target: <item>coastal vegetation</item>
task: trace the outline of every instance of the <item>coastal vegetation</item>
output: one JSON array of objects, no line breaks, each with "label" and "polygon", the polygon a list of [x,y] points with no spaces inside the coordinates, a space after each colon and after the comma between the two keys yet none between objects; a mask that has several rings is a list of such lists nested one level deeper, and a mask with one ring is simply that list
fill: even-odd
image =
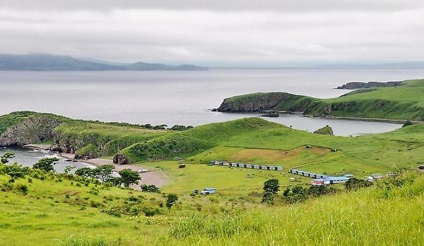
[{"label": "coastal vegetation", "polygon": [[259,93],[237,96],[225,99],[221,105],[217,110],[223,112],[260,112],[264,110],[272,110],[292,112],[300,112],[304,114],[319,117],[338,117],[368,119],[393,120],[402,121],[402,120],[423,121],[424,117],[424,80],[407,80],[394,87],[373,87],[356,90],[338,98],[326,99],[321,99],[304,96],[295,95],[283,92]]},{"label": "coastal vegetation", "polygon": [[[30,239],[32,245],[138,245],[142,244],[159,245],[250,245],[254,244],[285,245],[317,245],[321,244],[336,245],[348,245],[360,242],[378,244],[382,240],[389,245],[419,245],[424,238],[422,233],[424,213],[422,209],[424,189],[424,176],[417,174],[414,170],[400,169],[393,170],[398,175],[370,184],[363,185],[357,182],[344,186],[313,188],[300,183],[282,189],[277,179],[266,179],[262,186],[245,193],[232,193],[220,189],[216,195],[203,196],[185,192],[165,193],[135,191],[124,187],[118,188],[93,179],[71,174],[57,174],[51,171],[19,167],[15,164],[11,165],[0,164],[1,203],[0,208],[2,234],[0,245],[25,245]],[[11,166],[22,173],[11,182],[9,175]],[[271,200],[262,201],[264,197]],[[226,168],[228,173],[232,169]]]}]

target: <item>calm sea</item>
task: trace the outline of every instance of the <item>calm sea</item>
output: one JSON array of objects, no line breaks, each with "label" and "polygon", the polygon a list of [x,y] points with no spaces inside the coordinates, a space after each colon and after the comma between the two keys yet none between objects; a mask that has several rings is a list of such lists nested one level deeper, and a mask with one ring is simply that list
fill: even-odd
[{"label": "calm sea", "polygon": [[85,164],[87,163],[69,161],[64,158],[60,157],[57,153],[49,151],[39,150],[26,149],[22,148],[10,148],[0,147],[0,156],[7,152],[13,152],[16,156],[8,162],[12,163],[16,162],[21,165],[31,167],[36,163],[43,158],[51,158],[55,157],[59,159],[54,166],[55,171],[60,173],[64,171],[67,166],[72,166],[76,168],[71,171],[72,174],[77,168],[88,167],[94,167],[93,165]]},{"label": "calm sea", "polygon": [[[0,115],[20,110],[28,110],[53,113],[75,118],[106,121],[114,121],[135,123],[166,124],[170,126],[177,124],[190,125],[194,126],[214,122],[221,122],[249,116],[242,114],[234,114],[210,112],[210,109],[217,108],[224,98],[247,93],[280,91],[323,98],[337,97],[348,91],[332,89],[340,85],[352,81],[392,81],[419,78],[424,78],[424,70],[320,70],[305,70],[301,69],[287,70],[213,70],[207,71],[185,72],[177,71],[139,72],[0,72]],[[313,131],[326,125],[332,126],[336,135],[354,135],[389,131],[398,128],[398,124],[334,120],[314,119],[290,115],[271,120],[299,129]]]}]

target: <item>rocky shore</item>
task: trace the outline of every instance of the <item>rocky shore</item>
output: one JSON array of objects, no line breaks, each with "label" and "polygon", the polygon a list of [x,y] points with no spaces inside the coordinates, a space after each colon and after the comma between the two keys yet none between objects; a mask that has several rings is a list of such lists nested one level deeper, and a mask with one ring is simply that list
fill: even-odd
[{"label": "rocky shore", "polygon": [[404,82],[400,81],[394,81],[390,82],[350,82],[336,88],[337,89],[349,89],[349,90],[365,88],[384,87],[394,87],[399,86]]}]

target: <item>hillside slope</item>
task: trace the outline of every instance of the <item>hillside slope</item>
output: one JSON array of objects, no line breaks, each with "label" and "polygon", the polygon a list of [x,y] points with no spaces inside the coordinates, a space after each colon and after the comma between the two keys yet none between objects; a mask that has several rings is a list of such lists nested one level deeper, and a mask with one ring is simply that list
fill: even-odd
[{"label": "hillside slope", "polygon": [[265,110],[274,110],[294,112],[301,112],[306,115],[310,115],[318,117],[344,117],[361,118],[423,121],[424,119],[424,80],[412,80],[405,81],[398,87],[371,88],[361,89],[347,94],[338,98],[328,99],[321,99],[295,95],[280,92],[266,93],[257,93],[233,97],[225,99],[218,109],[221,112],[259,112]]},{"label": "hillside slope", "polygon": [[144,143],[138,143],[122,150],[121,153],[129,158],[132,162],[160,160],[171,160],[175,158],[180,159],[186,158],[210,149],[237,136],[241,136],[252,132],[257,133],[263,130],[283,127],[280,124],[273,123],[257,118],[247,118],[245,119],[231,121],[223,123],[215,123],[196,127],[192,129],[182,132],[174,133],[166,136],[153,139]]},{"label": "hillside slope", "polygon": [[75,154],[81,159],[90,158],[95,158],[101,156],[113,156],[120,150],[135,143],[144,142],[151,139],[171,133],[172,131],[148,129],[143,126],[123,123],[106,123],[71,119],[58,115],[26,111],[22,111],[0,116],[0,146],[16,146],[21,147],[27,144],[35,144],[46,143],[51,145],[51,149],[61,152]]},{"label": "hillside slope", "polygon": [[378,244],[383,242],[388,245],[420,245],[424,239],[423,228],[424,176],[406,172],[396,179],[379,182],[371,187],[349,192],[339,187],[335,193],[310,198],[305,201],[287,205],[279,194],[273,207],[266,205],[257,200],[255,192],[241,196],[235,196],[220,190],[220,196],[203,196],[178,193],[179,200],[170,210],[165,208],[166,194],[149,193],[113,187],[74,175],[48,173],[32,169],[26,176],[11,182],[6,170],[6,165],[0,163],[0,211],[2,234],[0,245],[27,245],[29,241],[34,245],[244,245],[274,244],[291,245],[327,245]]}]

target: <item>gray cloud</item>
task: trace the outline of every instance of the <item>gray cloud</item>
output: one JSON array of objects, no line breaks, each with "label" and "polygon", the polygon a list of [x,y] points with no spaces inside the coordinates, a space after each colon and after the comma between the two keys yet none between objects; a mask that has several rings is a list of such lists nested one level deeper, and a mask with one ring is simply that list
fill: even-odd
[{"label": "gray cloud", "polygon": [[420,31],[424,25],[424,2],[407,0],[401,2],[396,0],[372,1],[348,1],[334,0],[308,1],[304,0],[290,1],[210,1],[189,0],[185,1],[166,0],[148,1],[114,1],[110,0],[94,1],[59,1],[47,0],[31,1],[16,0],[0,4],[0,53],[25,53],[36,52],[62,54],[120,61],[143,61],[176,63],[185,62],[196,62],[206,64],[263,64],[276,65],[294,62],[381,61],[410,60],[424,60],[424,33]]},{"label": "gray cloud", "polygon": [[239,11],[251,10],[258,11],[264,11],[303,12],[311,11],[314,12],[340,10],[359,11],[388,11],[406,9],[414,9],[418,7],[423,7],[424,5],[420,0],[357,0],[263,0],[259,1],[255,0],[163,0],[127,0],[123,1],[111,0],[60,0],[39,0],[35,1],[21,0],[10,0],[9,3],[0,3],[0,7],[9,7],[21,9],[40,9],[44,10],[48,9],[63,10],[77,9],[80,10],[92,9],[96,10],[107,9],[170,9],[174,10],[178,9],[193,10],[216,10]]}]

